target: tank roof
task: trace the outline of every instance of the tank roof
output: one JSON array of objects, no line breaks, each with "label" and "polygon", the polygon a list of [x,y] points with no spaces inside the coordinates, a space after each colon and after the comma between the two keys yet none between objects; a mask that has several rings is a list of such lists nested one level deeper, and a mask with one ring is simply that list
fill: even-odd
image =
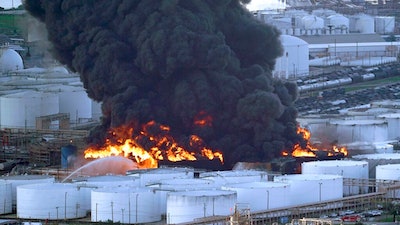
[{"label": "tank roof", "polygon": [[381,169],[396,170],[400,170],[400,164],[388,164],[384,165],[380,165],[376,166],[379,167]]},{"label": "tank roof", "polygon": [[356,166],[365,165],[369,163],[365,161],[353,160],[324,160],[322,161],[317,161],[303,162],[302,164],[312,165],[316,166],[327,167],[337,167],[352,166]]},{"label": "tank roof", "polygon": [[209,190],[211,191],[205,190],[195,190],[193,191],[187,191],[171,192],[167,194],[170,195],[181,196],[196,197],[200,197],[215,196],[219,196],[235,194],[237,192],[232,191],[220,190]]},{"label": "tank roof", "polygon": [[329,180],[342,178],[343,177],[338,175],[324,174],[291,174],[287,175],[277,176],[274,178],[277,178],[278,181],[291,180],[300,180],[304,181],[311,180],[311,181],[316,180],[314,181],[321,180]]},{"label": "tank roof", "polygon": [[273,182],[269,181],[271,182],[258,182],[242,183],[230,184],[226,185],[227,187],[238,188],[256,189],[275,188],[283,187],[287,187],[289,185],[286,183],[277,182]]},{"label": "tank roof", "polygon": [[378,159],[376,160],[385,159],[400,159],[400,154],[398,153],[377,153],[373,154],[366,154],[356,155],[352,156],[352,158],[361,159]]},{"label": "tank roof", "polygon": [[2,176],[0,179],[7,180],[36,180],[49,179],[54,178],[53,176],[45,175],[15,175],[13,176]]}]

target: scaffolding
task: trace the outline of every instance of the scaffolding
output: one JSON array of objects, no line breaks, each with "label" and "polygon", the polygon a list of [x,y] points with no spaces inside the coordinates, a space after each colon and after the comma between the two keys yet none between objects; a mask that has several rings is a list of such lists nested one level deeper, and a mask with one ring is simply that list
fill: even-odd
[{"label": "scaffolding", "polygon": [[60,130],[38,129],[12,129],[9,128],[0,130],[0,160],[18,160],[38,165],[46,166],[59,164],[61,155],[61,147],[71,144],[75,145],[79,149],[83,149],[85,146],[85,139],[88,135],[88,131],[78,130]]},{"label": "scaffolding", "polygon": [[238,204],[236,204],[235,207],[233,214],[230,216],[229,225],[250,225],[252,224],[251,219],[250,209],[248,205]]}]

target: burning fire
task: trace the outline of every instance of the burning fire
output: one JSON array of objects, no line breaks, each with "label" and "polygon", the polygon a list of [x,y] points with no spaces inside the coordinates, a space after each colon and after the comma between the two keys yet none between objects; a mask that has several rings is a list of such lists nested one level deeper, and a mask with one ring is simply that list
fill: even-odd
[{"label": "burning fire", "polygon": [[206,113],[208,112],[202,111],[201,111],[195,116],[194,121],[194,125],[202,127],[205,126],[212,126],[212,122],[213,120],[211,116]]},{"label": "burning fire", "polygon": [[[297,132],[297,133],[302,135],[305,141],[306,139],[307,143],[305,148],[301,147],[299,143],[295,145],[291,154],[294,157],[317,157],[316,152],[319,151],[325,151],[327,154],[327,156],[332,156],[336,155],[340,153],[344,155],[346,157],[348,153],[346,147],[339,147],[334,145],[333,144],[332,149],[322,149],[314,147],[310,142],[311,135],[310,131],[304,128],[298,127]],[[283,156],[287,156],[290,154],[286,151],[282,152]]]},{"label": "burning fire", "polygon": [[[199,137],[195,135],[190,136],[188,144],[191,149],[196,149],[198,153],[193,152],[186,150],[183,146],[179,145],[169,133],[170,129],[168,126],[160,125],[154,121],[150,121],[142,127],[142,129],[136,137],[132,138],[134,132],[134,128],[121,127],[113,129],[110,133],[110,138],[106,140],[104,147],[100,148],[87,148],[84,153],[85,158],[101,158],[111,156],[123,156],[134,160],[140,168],[157,168],[159,160],[168,160],[173,162],[186,160],[191,161],[197,160],[198,157],[204,157],[210,160],[217,158],[223,163],[223,156],[221,152],[215,151],[215,152],[205,146],[204,141]],[[145,148],[143,143],[145,143]]]}]

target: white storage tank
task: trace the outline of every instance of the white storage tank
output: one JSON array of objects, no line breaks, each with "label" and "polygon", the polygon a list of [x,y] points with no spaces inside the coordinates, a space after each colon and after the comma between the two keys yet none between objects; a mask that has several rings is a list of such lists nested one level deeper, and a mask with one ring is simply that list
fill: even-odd
[{"label": "white storage tank", "polygon": [[80,207],[83,202],[80,189],[73,184],[59,183],[41,183],[39,184],[33,184],[21,185],[17,187],[17,218],[26,219],[56,220],[63,219],[71,219],[86,217],[86,211]]},{"label": "white storage tank", "polygon": [[335,127],[329,126],[330,121],[338,120],[336,119],[338,118],[333,116],[327,117],[322,117],[319,115],[308,115],[310,116],[299,117],[298,116],[297,121],[301,127],[303,127],[310,131],[311,135],[310,140],[310,142],[314,143],[315,141],[319,141],[323,143],[331,143],[335,141],[337,137],[335,134]]},{"label": "white storage tank", "polygon": [[378,153],[392,153],[394,152],[394,148],[393,144],[385,142],[375,142],[376,143],[373,143],[374,148],[375,146],[375,152]]},{"label": "white storage tank", "polygon": [[166,218],[167,224],[185,223],[189,223],[197,219],[206,217],[215,216],[227,216],[231,214],[231,210],[235,205],[237,200],[237,196],[236,192],[232,191],[218,190],[209,191],[203,190],[198,191],[194,191],[172,192],[168,193],[167,198],[167,209]]},{"label": "white storage tank", "polygon": [[3,180],[1,180],[0,183],[0,214],[7,214],[12,213],[12,189],[11,184]]},{"label": "white storage tank", "polygon": [[117,187],[124,186],[135,187],[139,186],[139,181],[134,178],[134,177],[118,175],[103,175],[105,176],[82,177],[77,178],[72,180],[75,185],[79,187],[82,192],[82,198],[83,202],[81,208],[90,213],[91,207],[91,191],[95,189],[107,187]]},{"label": "white storage tank", "polygon": [[400,137],[399,131],[400,129],[400,113],[389,113],[385,114],[377,115],[377,118],[384,120],[388,123],[388,139],[391,140],[398,140]]},{"label": "white storage tank", "polygon": [[137,178],[139,180],[140,186],[145,186],[160,180],[171,179],[192,178],[194,178],[194,169],[192,168],[188,168],[180,167],[182,168],[164,167],[166,168],[149,169],[131,170],[126,173],[128,176],[132,176]]},{"label": "white storage tank", "polygon": [[[369,177],[369,171],[368,162],[364,161],[348,160],[325,160],[323,161],[319,161],[303,162],[301,166],[302,168],[302,174],[323,174],[338,175],[344,178],[354,179],[359,180],[367,180]],[[346,185],[343,189],[343,195],[346,196],[360,194],[364,194],[368,192],[368,187],[366,186],[350,185]]]},{"label": "white storage tank", "polygon": [[99,121],[102,116],[101,104],[100,102],[92,101],[91,103],[92,119],[95,121]]},{"label": "white storage tank", "polygon": [[[385,188],[387,185],[387,183],[392,183],[396,185],[400,184],[400,164],[389,164],[385,165],[378,165],[376,168],[377,191],[386,191]],[[400,191],[399,189],[395,189],[395,190],[387,192],[388,197],[391,198],[400,198]]]},{"label": "white storage tank", "polygon": [[6,95],[0,97],[0,103],[1,127],[26,128],[35,128],[36,124],[36,117],[55,114],[59,113],[59,100],[57,95],[49,93],[44,93],[33,91],[27,91],[18,93]]},{"label": "white storage tank", "polygon": [[79,177],[72,179],[73,183],[85,186],[94,186],[98,188],[100,187],[119,186],[138,186],[139,182],[135,177],[122,175],[102,175],[100,176]]},{"label": "white storage tank", "polygon": [[309,174],[289,174],[291,175],[274,176],[274,182],[279,182],[288,183],[290,187],[288,194],[290,205],[293,206],[304,204],[317,203],[322,201],[326,201],[330,200],[339,199],[343,197],[343,177],[338,175]]},{"label": "white storage tank", "polygon": [[395,17],[393,16],[376,16],[375,19],[375,32],[381,34],[392,34],[394,33],[395,25]]},{"label": "white storage tank", "polygon": [[21,56],[15,50],[7,48],[2,48],[4,47],[0,48],[0,73],[4,73],[17,70],[21,70],[24,69],[23,61]]},{"label": "white storage tank", "polygon": [[335,133],[337,136],[337,140],[340,145],[356,142],[371,142],[369,143],[387,141],[388,139],[388,125],[386,121],[382,120],[337,120],[335,121],[330,121],[330,126],[334,127],[336,131]]},{"label": "white storage tank", "polygon": [[331,15],[327,17],[327,20],[326,25],[328,28],[328,30],[331,25],[333,30],[335,32],[331,34],[338,33],[342,33],[342,30],[348,30],[349,28],[350,21],[349,18],[339,14],[334,14],[336,15]]},{"label": "white storage tank", "polygon": [[235,191],[237,194],[237,202],[240,203],[248,204],[250,211],[259,211],[280,208],[286,207],[290,206],[290,202],[288,194],[287,194],[290,188],[289,184],[285,183],[273,182],[253,182],[249,183],[229,184],[222,187],[222,190],[226,190]]},{"label": "white storage tank", "polygon": [[85,90],[81,87],[77,87],[65,86],[61,91],[57,93],[59,97],[60,109],[59,108],[60,113],[68,113],[70,116],[70,121],[76,124],[89,121],[92,117],[92,100],[88,96]]},{"label": "white storage tank", "polygon": [[166,214],[166,210],[167,194],[170,192],[182,191],[197,190],[211,190],[216,189],[214,181],[209,179],[191,178],[184,179],[183,177],[178,179],[169,179],[157,181],[153,183],[150,183],[146,186],[154,189],[154,191],[159,193],[159,206],[161,214],[164,215]]},{"label": "white storage tank", "polygon": [[372,105],[370,106],[366,106],[368,107],[350,109],[346,111],[345,110],[345,115],[350,116],[354,119],[365,119],[367,120],[374,119],[378,118],[376,117],[383,114],[388,114],[393,113],[393,110],[387,108],[377,107],[373,107]]},{"label": "white storage tank", "polygon": [[350,30],[351,32],[362,33],[366,34],[375,33],[375,22],[373,17],[365,14],[357,14],[359,15],[355,15],[349,18],[350,20]]},{"label": "white storage tank", "polygon": [[400,109],[400,100],[379,100],[381,101],[377,101],[371,102],[371,107],[374,108],[382,108],[396,110],[398,112],[399,107]]},{"label": "white storage tank", "polygon": [[309,15],[302,17],[302,22],[303,28],[307,30],[312,29],[320,29],[324,28],[324,20],[321,18],[317,16],[313,15]]},{"label": "white storage tank", "polygon": [[374,154],[364,154],[356,155],[352,157],[355,160],[366,161],[368,162],[369,170],[369,178],[374,179],[376,179],[376,167],[380,165],[393,164],[399,164],[400,162],[400,154],[398,153],[378,153]]},{"label": "white storage tank", "polygon": [[11,185],[12,195],[12,204],[14,209],[15,209],[17,200],[17,187],[21,185],[31,184],[46,183],[53,183],[55,182],[55,178],[51,176],[45,175],[18,175],[14,176],[4,176],[0,177],[0,180],[8,183]]},{"label": "white storage tank", "polygon": [[322,18],[324,17],[328,17],[332,15],[334,15],[337,13],[334,10],[328,9],[319,8],[319,9],[312,10],[311,14]]},{"label": "white storage tank", "polygon": [[227,184],[238,183],[247,183],[252,182],[267,181],[268,179],[268,173],[264,171],[252,170],[232,170],[228,171],[217,171],[200,173],[199,176],[200,178],[209,179],[213,181],[214,181],[215,187],[219,188],[220,187]]},{"label": "white storage tank", "polygon": [[157,222],[161,220],[161,215],[158,208],[158,194],[149,188],[135,188],[124,186],[126,187],[111,187],[96,189],[92,190],[91,201],[91,222],[105,222],[109,221],[122,223],[125,224],[133,224]]},{"label": "white storage tank", "polygon": [[400,181],[400,164],[387,164],[385,165],[380,165],[376,166],[376,180],[385,180]]},{"label": "white storage tank", "polygon": [[283,79],[296,78],[301,77],[308,76],[309,72],[309,54],[308,43],[301,39],[293,36],[287,35],[281,35],[280,38],[284,51],[282,56],[276,59],[276,63],[273,72],[273,76],[277,78]]},{"label": "white storage tank", "polygon": [[376,142],[370,143],[372,142],[352,142],[354,143],[346,144],[345,147],[346,147],[349,154],[347,155],[352,156],[364,154],[386,153],[393,153],[393,145],[390,144],[386,142]]}]

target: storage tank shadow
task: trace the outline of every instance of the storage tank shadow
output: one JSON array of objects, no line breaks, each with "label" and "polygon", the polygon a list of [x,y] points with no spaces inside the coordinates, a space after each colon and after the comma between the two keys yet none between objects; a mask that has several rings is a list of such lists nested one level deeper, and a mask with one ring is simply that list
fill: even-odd
[{"label": "storage tank shadow", "polygon": [[74,162],[76,161],[77,155],[77,147],[69,144],[70,145],[68,145],[61,147],[61,168],[64,169],[73,168]]}]

